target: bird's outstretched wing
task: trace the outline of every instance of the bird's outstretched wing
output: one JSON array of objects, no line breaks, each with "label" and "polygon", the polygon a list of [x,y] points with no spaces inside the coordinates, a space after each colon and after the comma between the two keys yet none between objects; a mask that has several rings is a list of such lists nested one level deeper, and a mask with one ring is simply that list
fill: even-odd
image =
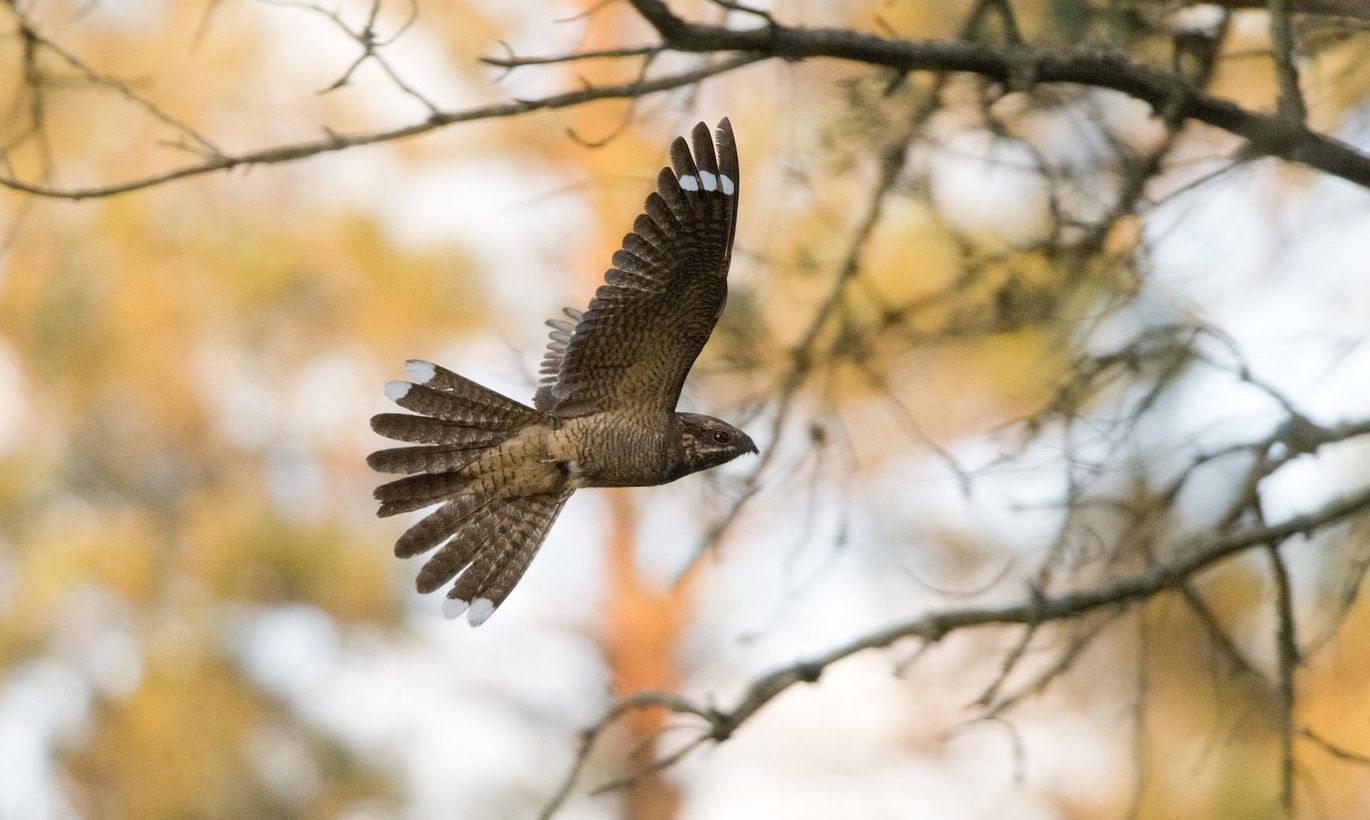
[{"label": "bird's outstretched wing", "polygon": [[542,368],[543,382],[535,397],[535,407],[566,418],[624,408],[669,412],[675,408],[687,373],[711,333],[726,300],[728,270],[735,227],[739,187],[739,166],[731,124],[725,117],[717,126],[717,152],[707,124],[696,124],[688,141],[677,137],[670,149],[671,166],[659,171],[656,191],[647,197],[643,210],[612,259],[612,266],[585,312],[566,309],[567,320],[551,319],[552,335]]}]

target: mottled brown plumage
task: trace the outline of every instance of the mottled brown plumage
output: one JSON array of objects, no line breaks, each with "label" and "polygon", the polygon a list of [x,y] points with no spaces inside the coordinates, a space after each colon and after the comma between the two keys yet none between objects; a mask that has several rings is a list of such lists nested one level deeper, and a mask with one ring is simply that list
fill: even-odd
[{"label": "mottled brown plumage", "polygon": [[533,408],[527,407],[431,363],[415,360],[405,363],[412,382],[391,382],[385,392],[400,406],[417,414],[380,414],[371,423],[382,436],[416,445],[377,451],[367,461],[377,471],[407,474],[376,489],[382,517],[440,504],[398,538],[395,555],[405,558],[435,550],[416,578],[419,592],[431,592],[454,580],[443,609],[450,618],[466,612],[471,625],[480,625],[504,601],[531,561],[567,498],[580,486],[655,486],[757,450],[746,434],[717,418],[674,412],[686,375],[712,331],[726,300],[726,280],[736,223],[739,171],[731,125],[725,118],[717,128],[717,146],[703,122],[694,127],[689,143],[678,137],[670,148],[671,166],[664,169],[586,311],[565,309],[565,319],[555,319]]}]

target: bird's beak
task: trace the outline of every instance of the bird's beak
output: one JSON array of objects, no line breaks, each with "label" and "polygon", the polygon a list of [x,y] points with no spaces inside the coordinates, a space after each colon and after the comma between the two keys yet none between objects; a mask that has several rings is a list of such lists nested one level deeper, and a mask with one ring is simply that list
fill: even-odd
[{"label": "bird's beak", "polygon": [[750,453],[759,455],[759,450],[753,441],[752,442],[749,437],[747,443],[749,446],[749,451]]}]

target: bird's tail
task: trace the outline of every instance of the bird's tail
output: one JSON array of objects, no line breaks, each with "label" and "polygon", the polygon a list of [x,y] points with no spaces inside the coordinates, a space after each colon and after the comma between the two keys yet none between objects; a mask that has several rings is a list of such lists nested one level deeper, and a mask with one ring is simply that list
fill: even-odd
[{"label": "bird's tail", "polygon": [[531,424],[548,423],[548,416],[426,361],[410,360],[404,368],[414,382],[396,381],[386,385],[386,395],[399,405],[418,414],[380,414],[372,417],[372,428],[383,436],[415,445],[378,451],[368,456],[368,464],[377,471],[409,475],[377,487],[375,494],[383,517],[442,503],[438,508],[412,526],[396,541],[395,554],[402,559],[419,555],[441,546],[421,568],[415,584],[421,593],[436,590],[461,573],[442,606],[445,615],[456,618],[466,611],[471,624],[479,625],[502,603],[529,565],[570,492],[522,497],[502,497],[466,491],[470,479],[461,471],[489,448],[497,446]]},{"label": "bird's tail", "polygon": [[419,571],[415,584],[420,593],[432,592],[455,578],[441,610],[450,619],[466,613],[472,626],[482,624],[505,599],[527,569],[571,491],[562,493],[515,497],[484,497],[472,494],[460,495],[450,500],[405,532],[396,544],[396,554],[402,558],[422,553],[442,544]]},{"label": "bird's tail", "polygon": [[378,515],[385,517],[428,506],[460,493],[468,480],[461,471],[489,448],[497,446],[531,424],[546,423],[548,416],[427,361],[409,360],[404,367],[414,382],[392,381],[385,386],[386,395],[402,407],[420,415],[390,413],[375,415],[370,422],[374,431],[385,437],[418,445],[379,450],[368,457],[368,464],[376,471],[409,475],[376,488],[375,497],[381,504]]}]

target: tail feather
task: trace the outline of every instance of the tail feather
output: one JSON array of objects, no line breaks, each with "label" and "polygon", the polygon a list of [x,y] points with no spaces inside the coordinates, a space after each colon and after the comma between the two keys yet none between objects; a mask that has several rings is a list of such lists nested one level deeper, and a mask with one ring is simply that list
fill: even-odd
[{"label": "tail feather", "polygon": [[514,412],[521,412],[528,415],[537,415],[527,407],[456,373],[433,363],[420,360],[408,360],[405,365],[406,372],[419,383],[427,387],[459,398],[468,405],[478,405],[494,410]]},{"label": "tail feather", "polygon": [[474,626],[480,625],[502,604],[524,573],[537,552],[570,493],[566,492],[508,499],[500,512],[496,529],[474,555],[471,565],[467,567],[448,593],[445,611],[453,618],[469,607],[468,621]]},{"label": "tail feather", "polygon": [[464,423],[408,414],[385,413],[373,416],[371,420],[372,429],[380,435],[396,440],[420,444],[472,446],[490,446],[498,443],[508,436],[510,431],[503,429],[488,429],[472,426],[472,422]]},{"label": "tail feather", "polygon": [[570,494],[561,495],[546,495],[533,497],[526,513],[520,521],[499,569],[480,592],[481,596],[490,600],[495,608],[501,605],[526,571],[541,546]]},{"label": "tail feather", "polygon": [[[462,425],[484,430],[516,430],[528,424],[544,420],[540,413],[506,399],[504,405],[496,405],[485,401],[480,393],[458,394],[435,389],[426,385],[392,381],[391,395],[396,404],[426,416],[456,422]],[[497,395],[485,390],[484,396]]]},{"label": "tail feather", "polygon": [[417,591],[425,594],[436,590],[453,579],[461,570],[472,562],[486,546],[497,538],[503,509],[501,505],[486,502],[464,516],[461,522],[449,526],[452,537],[437,550],[425,563],[417,575],[415,583]]},{"label": "tail feather", "polygon": [[398,512],[416,509],[427,506],[445,498],[456,495],[469,483],[470,478],[458,472],[443,472],[439,473],[413,475],[380,485],[372,492],[375,499],[383,503],[383,508],[395,505],[413,504],[403,509],[397,509],[389,513],[381,512],[382,517]]},{"label": "tail feather", "polygon": [[483,512],[491,500],[473,495],[459,495],[413,525],[400,536],[395,545],[395,556],[401,558],[409,558],[426,552],[441,544],[469,522],[476,515]]},{"label": "tail feather", "polygon": [[439,502],[441,498],[431,499],[418,498],[382,503],[378,509],[377,516],[381,518],[385,518],[431,506]]},{"label": "tail feather", "polygon": [[388,473],[433,473],[460,470],[477,458],[486,446],[426,446],[393,448],[372,452],[367,459],[368,465],[376,471]]},{"label": "tail feather", "polygon": [[543,414],[435,364],[419,360],[409,360],[404,367],[415,383],[393,382],[387,385],[387,394],[401,406],[427,416],[448,420],[484,430],[515,430],[530,423],[546,420]]},{"label": "tail feather", "polygon": [[[423,593],[434,591],[462,572],[455,589],[469,576],[475,581],[489,572],[485,557],[502,551],[521,514],[523,498],[502,499],[486,508],[486,514],[472,520],[470,524],[465,526],[424,565],[416,580],[416,587]],[[472,602],[474,597],[466,597],[463,602]]]}]

